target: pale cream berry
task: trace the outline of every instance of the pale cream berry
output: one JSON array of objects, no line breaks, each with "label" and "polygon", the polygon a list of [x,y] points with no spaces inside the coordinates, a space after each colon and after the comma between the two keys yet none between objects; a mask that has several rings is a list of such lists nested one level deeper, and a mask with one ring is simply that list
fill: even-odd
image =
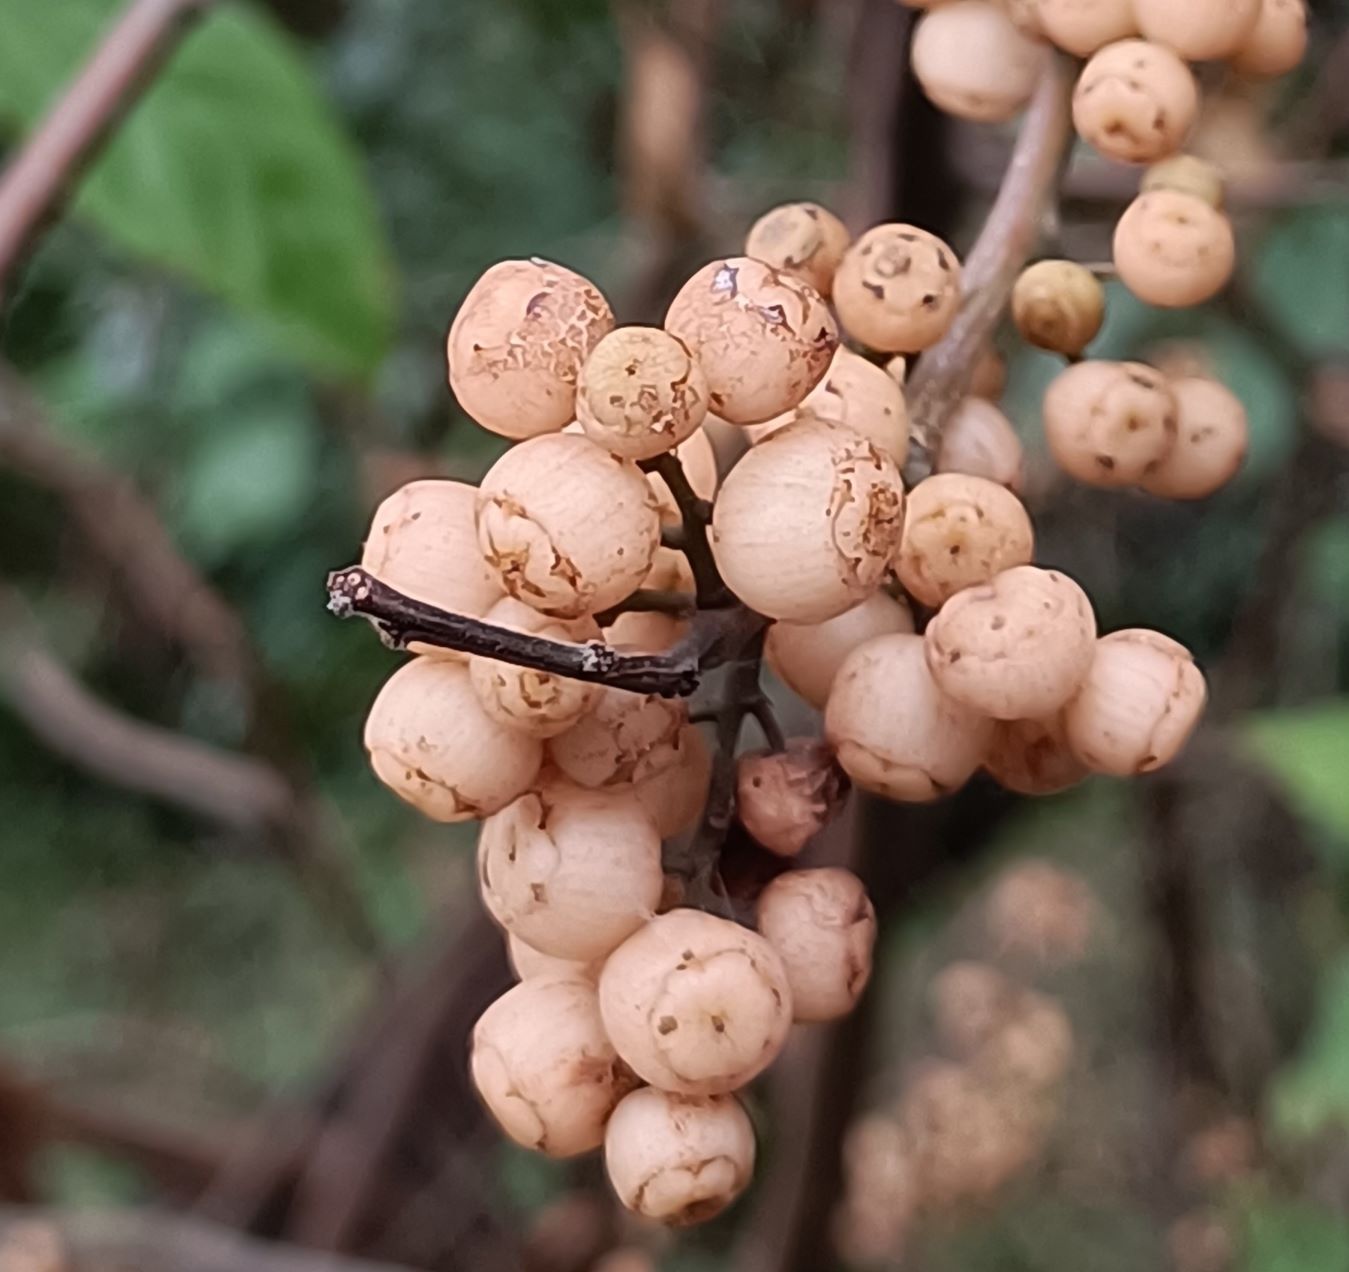
[{"label": "pale cream berry", "polygon": [[1013,980],[996,968],[983,962],[968,960],[950,964],[935,975],[929,984],[927,994],[937,1040],[942,1049],[957,1059],[968,1060],[977,1055],[1012,1017],[1021,989]]},{"label": "pale cream berry", "polygon": [[775,623],[769,628],[765,643],[765,657],[771,669],[795,693],[816,709],[823,709],[839,667],[854,649],[875,636],[913,632],[915,628],[913,614],[906,602],[892,597],[884,591],[878,591],[865,601],[832,619],[816,624]]},{"label": "pale cream berry", "polygon": [[1264,78],[1282,76],[1297,68],[1304,58],[1308,47],[1307,11],[1304,0],[1261,0],[1260,12],[1256,24],[1232,59],[1232,65],[1240,74]]},{"label": "pale cream berry", "polygon": [[876,913],[862,882],[853,872],[837,868],[789,871],[773,880],[762,892],[757,907],[757,928],[781,956],[791,989],[794,1019],[801,1022],[823,1022],[841,1018],[852,1010],[870,979],[876,932]]},{"label": "pale cream berry", "polygon": [[1080,57],[1089,57],[1104,46],[1135,34],[1137,30],[1133,12],[1133,0],[1035,0],[1035,10],[1041,33],[1061,49]]},{"label": "pale cream berry", "polygon": [[1199,90],[1192,72],[1172,50],[1141,40],[1124,40],[1097,51],[1082,72],[1073,96],[1073,119],[1077,132],[1106,157],[1129,163],[1150,163],[1179,151],[1194,125],[1199,109]]},{"label": "pale cream berry", "polygon": [[552,617],[575,618],[614,605],[636,589],[648,572],[659,543],[660,523],[655,494],[635,465],[617,457],[583,437],[561,434],[536,437],[509,450],[486,474],[478,494],[477,527],[479,548],[509,594]]},{"label": "pale cream berry", "polygon": [[909,451],[909,431],[907,410],[900,385],[879,366],[840,346],[825,377],[796,410],[747,429],[754,444],[802,418],[815,418],[851,427],[902,467]]},{"label": "pale cream berry", "polygon": [[478,875],[485,907],[501,926],[541,952],[585,963],[606,955],[653,915],[663,887],[660,841],[653,819],[630,792],[594,792],[554,779],[485,820],[478,844]]},{"label": "pale cream berry", "polygon": [[1164,461],[1176,444],[1179,411],[1176,399],[1164,376],[1143,364],[1089,361],[1066,368],[1050,385],[1042,405],[1046,440],[1057,465],[1074,478],[1089,485],[1108,488],[1134,486]]},{"label": "pale cream berry", "polygon": [[798,421],[751,449],[729,474],[715,503],[711,531],[711,548],[724,581],[742,602],[767,617],[796,622],[821,622],[857,605],[880,586],[902,531],[904,496],[899,470],[892,459],[851,429],[814,419]]},{"label": "pale cream berry", "polygon": [[969,392],[971,397],[993,403],[1000,400],[1007,386],[1008,374],[1008,365],[1006,356],[992,344],[987,344],[976,357],[970,381]]},{"label": "pale cream berry", "polygon": [[1191,500],[1207,498],[1231,481],[1241,469],[1249,446],[1249,425],[1246,411],[1240,400],[1224,386],[1207,378],[1172,380],[1170,387],[1178,405],[1178,439],[1168,455],[1144,477],[1142,488],[1163,498]]},{"label": "pale cream berry", "polygon": [[666,613],[654,611],[646,612],[634,611],[621,614],[603,631],[604,641],[613,648],[629,652],[644,653],[657,653],[670,650],[689,630],[689,621]]},{"label": "pale cream berry", "polygon": [[921,603],[937,609],[960,590],[986,582],[1012,566],[1030,564],[1034,550],[1034,535],[1028,513],[1020,500],[1003,486],[983,478],[951,473],[934,475],[917,484],[909,494],[903,535],[895,563],[896,574],[907,592]]},{"label": "pale cream berry", "polygon": [[755,841],[777,856],[793,857],[799,854],[809,840],[837,813],[847,788],[827,746],[814,738],[791,739],[783,752],[747,752],[738,758],[736,768],[736,813],[740,822]]},{"label": "pale cream berry", "polygon": [[[417,600],[469,617],[482,617],[503,595],[502,584],[478,552],[474,516],[478,490],[458,481],[426,479],[408,483],[382,501],[376,510],[362,551],[361,566],[380,581]],[[410,647],[413,653],[461,659],[462,655],[415,643]]]},{"label": "pale cream berry", "polygon": [[665,320],[666,329],[683,341],[700,363],[709,386],[711,412],[730,423],[740,425],[762,422],[796,406],[823,376],[838,344],[838,332],[827,304],[814,289],[793,276],[746,256],[714,260],[691,278],[674,298]]},{"label": "pale cream berry", "polygon": [[1099,280],[1084,266],[1068,260],[1044,260],[1028,267],[1016,281],[1011,301],[1013,319],[1022,338],[1034,346],[1074,358],[1079,357],[1100,332],[1105,316],[1105,292]]},{"label": "pale cream berry", "polygon": [[1084,780],[1089,772],[1068,746],[1061,717],[1055,716],[1040,720],[998,721],[984,761],[984,768],[1004,789],[1027,796],[1047,796],[1067,790]]},{"label": "pale cream berry", "polygon": [[536,259],[504,261],[490,268],[473,286],[457,313],[448,336],[449,383],[464,410],[485,428],[510,438],[520,439],[560,430],[574,417],[577,379],[581,366],[602,337],[614,327],[613,313],[601,293],[587,279],[559,265]]},{"label": "pale cream berry", "polygon": [[604,1033],[593,982],[583,977],[552,975],[525,979],[494,1002],[475,1023],[471,1039],[470,1074],[480,1098],[506,1134],[517,1143],[555,1158],[571,1157],[592,1150],[604,1142],[606,1123],[619,1102],[636,1084]]},{"label": "pale cream berry", "polygon": [[996,482],[1015,493],[1021,492],[1025,477],[1025,452],[1020,437],[1008,417],[996,406],[979,395],[971,395],[959,403],[944,427],[935,459],[934,470],[939,473],[962,473]]},{"label": "pale cream berry", "polygon": [[1195,196],[1216,209],[1222,209],[1225,199],[1225,182],[1221,173],[1214,164],[1193,155],[1179,154],[1150,166],[1145,173],[1140,186],[1141,193],[1149,193],[1158,190],[1167,190]]},{"label": "pale cream berry", "polygon": [[1016,1099],[1019,1092],[1031,1095],[1043,1093],[1061,1083],[1071,1068],[1075,1051],[1075,1039],[1071,1021],[1061,1004],[1046,995],[1030,990],[1023,990],[1015,997],[1009,1017],[974,1057],[974,1069],[996,1088],[1006,1092],[1006,1098]]},{"label": "pale cream berry", "polygon": [[[484,711],[495,721],[539,738],[551,737],[569,728],[592,706],[599,689],[593,685],[536,669],[514,665],[480,655],[469,657],[470,681]],[[550,618],[508,596],[487,612],[486,621],[500,627],[563,642],[594,639],[599,633],[591,619],[576,620],[566,623]]]},{"label": "pale cream berry", "polygon": [[842,768],[859,788],[903,803],[932,801],[963,786],[978,768],[992,729],[992,721],[941,692],[926,665],[923,636],[900,634],[873,638],[855,649],[845,660],[834,681],[825,711],[825,732]]},{"label": "pale cream berry", "polygon": [[634,460],[648,459],[671,450],[689,438],[701,425],[708,411],[708,384],[700,366],[681,340],[660,328],[633,326],[612,331],[600,341],[581,368],[577,399],[577,418],[587,437],[618,456]]},{"label": "pale cream berry", "polygon": [[878,351],[912,353],[926,349],[942,338],[953,321],[961,300],[961,266],[952,248],[934,235],[910,225],[893,223],[877,226],[861,236],[848,251],[835,277],[834,300],[842,326],[858,341]]},{"label": "pale cream berry", "polygon": [[984,906],[984,919],[993,947],[999,957],[1023,956],[1038,964],[1057,967],[1080,962],[1086,954],[1099,918],[1099,907],[1089,886],[1081,876],[1041,858],[1022,861],[1002,871],[995,881]]},{"label": "pale cream berry", "polygon": [[654,775],[634,784],[632,792],[654,820],[662,839],[672,838],[691,830],[698,824],[708,799],[712,770],[712,753],[697,726],[686,724],[681,730],[677,747],[678,759]]},{"label": "pale cream berry", "polygon": [[1151,772],[1171,762],[1180,753],[1201,718],[1208,697],[1205,679],[1186,648],[1154,632],[1126,630],[1100,639],[1085,681],[1064,712],[1065,735],[1076,754],[1092,771],[1122,777]]},{"label": "pale cream berry", "polygon": [[1114,262],[1121,281],[1138,299],[1163,308],[1183,308],[1198,305],[1212,298],[1227,285],[1235,269],[1236,247],[1231,221],[1222,213],[1196,196],[1169,190],[1155,190],[1139,197],[1127,208],[1116,227],[1113,246]]},{"label": "pale cream berry", "polygon": [[1240,51],[1255,28],[1260,14],[1261,0],[1185,0],[1184,4],[1170,0],[1133,0],[1136,22],[1145,39],[1168,47],[1188,61],[1226,60]]},{"label": "pale cream berry", "polygon": [[712,1219],[738,1198],[752,1178],[755,1156],[755,1137],[750,1118],[734,1095],[694,1097],[669,1093],[649,1087],[629,1094],[614,1111],[604,1135],[605,1169],[619,1201],[631,1212],[673,1226],[686,1226]]},{"label": "pale cream berry", "polygon": [[984,1077],[963,1065],[949,1062],[929,1062],[913,1077],[902,1098],[899,1115],[912,1150],[925,1206],[945,1210],[960,1202],[988,1199],[1033,1164],[1044,1142],[1044,1112],[1041,1105],[1016,1092],[1011,1098],[991,1087]]},{"label": "pale cream berry", "polygon": [[928,98],[944,112],[966,120],[989,123],[1010,120],[1026,106],[1046,65],[1046,46],[1024,34],[992,0],[953,0],[923,16],[912,39],[911,62],[913,72]]},{"label": "pale cream berry", "polygon": [[[699,498],[710,501],[716,493],[719,478],[716,454],[711,441],[704,429],[700,428],[675,450],[692,489]],[[677,528],[682,524],[682,517],[676,501],[663,479],[654,473],[649,473],[646,478],[656,498],[662,527]]]},{"label": "pale cream berry", "polygon": [[949,600],[930,623],[925,634],[927,664],[940,691],[982,714],[1001,720],[1040,719],[1056,714],[1085,681],[1096,649],[1096,621],[1090,602],[1080,586],[1062,572],[1020,565],[1000,574],[989,583],[965,590]]},{"label": "pale cream berry", "polygon": [[792,1019],[791,991],[780,956],[761,936],[730,921],[692,909],[677,909],[655,917],[610,954],[600,975],[600,1004],[605,1027],[620,1055],[644,1080],[661,1089],[689,1095],[720,1095],[745,1085],[771,1064],[782,1048]]},{"label": "pale cream berry", "polygon": [[745,255],[800,278],[826,299],[830,296],[835,272],[851,240],[847,227],[830,211],[811,201],[779,205],[759,218],[750,230],[745,246]]},{"label": "pale cream berry", "polygon": [[590,1272],[659,1272],[659,1268],[653,1256],[645,1250],[636,1246],[623,1246],[605,1253],[593,1266]]},{"label": "pale cream berry", "polygon": [[687,707],[682,701],[636,693],[609,686],[601,687],[591,711],[567,731],[549,740],[548,757],[570,780],[589,788],[625,787],[648,779],[679,763],[686,738]]},{"label": "pale cream berry", "polygon": [[376,776],[401,798],[435,821],[454,822],[480,818],[500,810],[524,792],[534,780],[542,762],[542,742],[496,721],[483,712],[464,664],[442,659],[416,657],[396,671],[378,693],[365,723],[364,743]]},{"label": "pale cream berry", "polygon": [[517,936],[508,932],[506,937],[508,962],[520,981],[546,976],[588,977],[593,981],[598,978],[599,964],[560,958],[535,949]]}]

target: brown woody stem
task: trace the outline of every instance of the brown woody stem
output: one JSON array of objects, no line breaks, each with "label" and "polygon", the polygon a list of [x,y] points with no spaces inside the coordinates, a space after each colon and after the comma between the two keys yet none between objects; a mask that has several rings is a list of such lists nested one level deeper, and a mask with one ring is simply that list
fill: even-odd
[{"label": "brown woody stem", "polygon": [[999,324],[1016,279],[1035,248],[1071,139],[1071,102],[1075,62],[1057,53],[1051,60],[1029,108],[996,199],[983,228],[963,267],[965,303],[943,340],[922,355],[906,389],[913,436],[931,458],[936,453],[947,418],[967,391],[977,358]]},{"label": "brown woody stem", "polygon": [[696,691],[702,673],[736,657],[763,627],[764,619],[740,607],[698,614],[689,636],[667,653],[655,655],[624,654],[600,642],[574,644],[530,635],[443,610],[402,594],[357,566],[328,575],[329,609],[339,617],[359,616],[368,619],[389,647],[401,650],[418,643],[474,654],[579,680],[664,697],[687,697]]},{"label": "brown woody stem", "polygon": [[154,74],[188,27],[190,20],[209,8],[214,0],[130,0],[82,69],[0,177],[0,299],[4,298],[6,281],[82,171],[90,163],[115,126],[153,80]]}]

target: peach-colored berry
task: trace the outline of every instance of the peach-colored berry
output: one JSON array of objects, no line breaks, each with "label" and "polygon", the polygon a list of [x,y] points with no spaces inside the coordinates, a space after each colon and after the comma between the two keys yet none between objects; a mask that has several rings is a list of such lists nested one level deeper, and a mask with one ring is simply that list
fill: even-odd
[{"label": "peach-colored berry", "polygon": [[1143,364],[1088,361],[1067,368],[1050,384],[1043,403],[1044,434],[1056,463],[1072,477],[1089,485],[1110,488],[1134,486],[1163,463],[1176,444],[1179,411],[1176,399],[1164,376]]},{"label": "peach-colored berry", "polygon": [[748,752],[737,759],[736,816],[754,840],[770,852],[783,857],[796,857],[810,840],[837,813],[847,788],[827,746],[817,739],[791,739],[783,752]]},{"label": "peach-colored berry", "polygon": [[912,42],[911,61],[913,72],[929,99],[943,111],[962,119],[990,123],[1008,121],[1026,106],[1046,65],[1046,46],[1022,32],[1005,12],[989,0],[953,0],[929,11],[919,23]]},{"label": "peach-colored berry", "polygon": [[1204,499],[1215,493],[1235,477],[1244,462],[1249,442],[1248,416],[1242,402],[1228,389],[1215,381],[1202,378],[1172,380],[1170,387],[1178,405],[1178,435],[1171,452],[1143,478],[1142,487],[1151,493],[1168,499]]},{"label": "peach-colored berry", "polygon": [[598,1147],[604,1140],[606,1122],[619,1102],[636,1084],[604,1033],[593,982],[585,978],[554,975],[526,979],[495,1001],[473,1027],[469,1068],[474,1086],[493,1117],[513,1141],[552,1157],[569,1158]]},{"label": "peach-colored berry", "polygon": [[716,259],[693,276],[675,297],[666,316],[665,327],[689,348],[707,377],[711,412],[728,422],[741,425],[762,422],[797,405],[824,375],[838,343],[838,334],[828,307],[818,292],[795,277],[747,256]]},{"label": "peach-colored berry", "polygon": [[1089,772],[1068,746],[1061,718],[1055,716],[1040,720],[998,721],[983,762],[985,770],[1005,789],[1027,796],[1047,796],[1067,790],[1084,780]]},{"label": "peach-colored berry", "polygon": [[1127,630],[1100,639],[1086,679],[1064,712],[1065,734],[1075,753],[1092,771],[1123,777],[1151,772],[1171,762],[1183,748],[1201,718],[1208,697],[1205,679],[1186,648],[1153,632]]},{"label": "peach-colored berry", "polygon": [[1257,25],[1261,8],[1261,0],[1186,0],[1183,4],[1170,0],[1133,0],[1136,20],[1142,33],[1148,40],[1168,47],[1190,62],[1225,59],[1238,54]]},{"label": "peach-colored berry", "polygon": [[1172,190],[1155,190],[1139,196],[1124,213],[1115,229],[1113,259],[1121,281],[1138,299],[1163,308],[1183,308],[1198,305],[1212,298],[1227,285],[1235,269],[1236,247],[1232,225],[1226,216],[1201,198]]},{"label": "peach-colored berry", "polygon": [[996,482],[1015,493],[1021,492],[1025,477],[1025,450],[1020,438],[1007,416],[996,406],[981,395],[973,393],[958,404],[944,428],[935,459],[934,470],[939,473],[962,473]]},{"label": "peach-colored berry", "polygon": [[999,720],[1040,719],[1054,715],[1082,686],[1095,654],[1096,623],[1091,604],[1081,587],[1062,572],[1020,565],[1002,573],[988,583],[962,591],[945,604],[926,629],[925,643],[928,668],[941,691],[973,710]]},{"label": "peach-colored berry", "polygon": [[756,221],[747,236],[745,254],[784,272],[797,276],[825,298],[830,297],[834,274],[851,240],[847,227],[832,213],[818,204],[809,201],[781,205],[768,211]]},{"label": "peach-colored berry", "polygon": [[953,250],[937,236],[907,224],[884,224],[867,231],[850,247],[835,277],[834,300],[842,325],[850,335],[870,348],[885,352],[916,353],[938,342],[952,323],[961,299],[961,266]]},{"label": "peach-colored berry", "polygon": [[1111,44],[1097,52],[1083,70],[1073,96],[1073,120],[1078,133],[1106,157],[1129,163],[1150,163],[1179,151],[1198,117],[1199,93],[1195,77],[1183,61],[1170,50],[1144,40],[1130,39]]},{"label": "peach-colored berry", "polygon": [[726,1208],[745,1190],[752,1176],[755,1156],[755,1137],[750,1119],[734,1095],[693,1097],[647,1088],[633,1092],[616,1107],[605,1132],[605,1164],[610,1182],[622,1205],[637,1214],[675,1227],[707,1221]]},{"label": "peach-colored berry", "polygon": [[485,428],[510,438],[520,439],[560,430],[574,417],[577,379],[582,363],[615,322],[605,298],[588,280],[564,267],[536,259],[504,261],[490,268],[473,286],[454,319],[447,341],[450,385],[464,410]]},{"label": "peach-colored berry", "polygon": [[918,803],[934,800],[961,787],[976,772],[992,731],[992,721],[940,691],[926,664],[923,636],[899,634],[873,638],[855,649],[842,664],[834,680],[825,713],[825,732],[842,768],[858,787],[893,800]]},{"label": "peach-colored berry", "polygon": [[1266,78],[1282,76],[1297,68],[1305,56],[1308,45],[1307,14],[1305,0],[1261,0],[1260,12],[1256,24],[1232,60],[1233,68],[1244,75]]},{"label": "peach-colored berry", "polygon": [[761,936],[728,920],[692,909],[676,909],[652,919],[608,957],[600,977],[600,1003],[605,1026],[620,1055],[643,1079],[664,1090],[691,1095],[718,1095],[745,1085],[778,1056],[793,1018],[790,988],[780,955]]},{"label": "peach-colored berry", "polygon": [[757,909],[757,928],[782,958],[791,990],[794,1020],[816,1022],[838,1019],[852,1010],[870,978],[876,933],[875,910],[860,879],[850,871],[834,868],[789,871],[772,881],[761,894]]},{"label": "peach-colored berry", "polygon": [[910,492],[903,536],[895,562],[896,574],[907,592],[925,605],[938,608],[963,588],[987,582],[1007,568],[1031,563],[1035,541],[1030,519],[1019,499],[999,484],[977,477],[951,473],[937,474],[922,481]]}]

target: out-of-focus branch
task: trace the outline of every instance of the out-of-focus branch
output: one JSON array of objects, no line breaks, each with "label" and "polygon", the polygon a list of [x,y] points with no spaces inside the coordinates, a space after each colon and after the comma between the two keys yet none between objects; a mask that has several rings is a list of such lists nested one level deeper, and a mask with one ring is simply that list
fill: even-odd
[{"label": "out-of-focus branch", "polygon": [[62,200],[128,110],[133,106],[187,29],[190,20],[206,10],[214,0],[131,0],[96,50],[0,178],[0,303],[7,294],[7,283],[23,254],[30,248]]},{"label": "out-of-focus branch", "polygon": [[0,696],[44,744],[82,769],[123,788],[146,794],[244,833],[273,832],[293,818],[293,800],[289,786],[275,770],[260,761],[217,748],[175,732],[128,717],[100,700],[43,648],[22,617],[16,602],[0,593],[6,625],[0,633]]},{"label": "out-of-focus branch", "polygon": [[42,1240],[42,1247],[66,1251],[73,1265],[86,1272],[110,1272],[114,1269],[135,1268],[139,1272],[408,1272],[391,1264],[361,1261],[255,1241],[199,1220],[150,1210],[125,1209],[112,1211],[0,1208],[0,1252],[10,1241],[17,1261],[25,1244]]},{"label": "out-of-focus branch", "polygon": [[963,274],[964,304],[944,339],[922,356],[906,390],[914,436],[930,456],[934,453],[946,420],[967,391],[978,354],[994,332],[1008,303],[1014,282],[1030,256],[1042,229],[1042,220],[1055,195],[1055,188],[1072,136],[1070,106],[1074,63],[1057,53],[1046,64],[1046,70],[1028,110],[997,197],[980,234],[965,263]]},{"label": "out-of-focus branch", "polygon": [[70,446],[50,423],[45,410],[13,368],[0,361],[0,464],[59,497],[70,521],[120,585],[137,613],[181,648],[208,674],[247,685],[255,676],[256,661],[245,629],[237,614],[179,551],[153,508],[130,480]]}]

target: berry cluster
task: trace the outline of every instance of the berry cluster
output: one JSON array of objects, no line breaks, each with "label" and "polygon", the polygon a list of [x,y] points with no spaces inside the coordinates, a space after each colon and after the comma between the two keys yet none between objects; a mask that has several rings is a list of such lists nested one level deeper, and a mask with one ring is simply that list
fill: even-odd
[{"label": "berry cluster", "polygon": [[[482,822],[478,859],[483,903],[506,932],[519,983],[486,1011],[474,1030],[471,1073],[485,1104],[513,1140],[559,1158],[603,1147],[610,1180],[630,1210],[673,1224],[715,1215],[747,1186],[755,1157],[752,1125],[736,1095],[778,1056],[793,1022],[832,1021],[851,1010],[869,978],[876,919],[861,882],[844,869],[789,869],[760,892],[751,925],[739,923],[716,886],[716,854],[732,800],[744,830],[770,852],[793,859],[837,809],[846,782],[895,801],[930,801],[958,789],[982,768],[1014,792],[1048,795],[1095,773],[1130,777],[1174,759],[1204,710],[1206,682],[1186,648],[1154,631],[1101,634],[1087,594],[1063,572],[1035,565],[1035,531],[1021,498],[1022,444],[992,400],[1001,388],[996,359],[968,368],[971,391],[924,441],[933,473],[905,489],[911,429],[905,386],[908,363],[948,337],[965,301],[961,261],[947,243],[914,225],[880,224],[855,239],[826,208],[801,202],[772,209],[751,228],[744,254],[710,261],[675,296],[662,327],[619,327],[601,291],[574,271],[537,259],[491,267],[465,298],[448,335],[449,382],[469,416],[514,443],[476,488],[456,481],[414,481],[382,503],[341,598],[348,609],[380,588],[402,606],[383,631],[415,655],[381,689],[366,723],[365,742],[378,778],[433,820]],[[1075,93],[1077,128],[1104,152],[1138,161],[1166,159],[1184,142],[1198,98],[1185,58],[1224,56],[1271,73],[1292,57],[1297,0],[1057,0],[949,0],[923,16],[912,53],[919,78],[939,104],[975,119],[1005,118],[1026,103],[1051,42],[1090,58]],[[1146,366],[1081,361],[1105,313],[1100,280],[1079,264],[1051,260],[1028,268],[1014,291],[1012,317],[1026,339],[1072,360],[1044,401],[1045,436],[1059,465],[1083,482],[1197,499],[1232,477],[1245,449],[1246,419],[1232,394],[1208,380],[1170,380]],[[1192,304],[1225,282],[1235,251],[1206,168],[1172,159],[1155,170],[1119,227],[1115,263],[1125,283],[1147,299]],[[986,1099],[970,1074],[1012,1065],[1024,1090],[1052,1087],[1072,1050],[1055,1005],[980,974],[952,980],[949,1045],[970,1068],[932,1070],[912,1118],[927,1122]],[[715,755],[689,709],[687,679],[640,693],[615,668],[701,670],[728,663],[749,671],[754,698],[721,706]],[[823,740],[782,741],[756,685],[760,652],[783,683],[823,714]],[[745,713],[768,717],[769,751],[733,757]],[[997,1026],[970,1037],[973,983],[997,1002]],[[1027,1075],[1023,1037],[1038,1032],[1063,1041]],[[433,637],[427,614],[472,627],[477,644]],[[933,1148],[926,1187],[945,1169]]]},{"label": "berry cluster", "polygon": [[836,1245],[852,1264],[890,1264],[900,1258],[916,1221],[987,1201],[1044,1157],[1077,1046],[1071,1021],[1060,1001],[1029,983],[1040,971],[1057,971],[1081,963],[1097,922],[1097,901],[1084,879],[1049,862],[1031,859],[1005,870],[978,907],[974,928],[990,959],[954,961],[937,973],[927,985],[934,1051],[904,1068],[893,1096],[851,1126],[845,1142],[845,1188],[835,1219]]}]

